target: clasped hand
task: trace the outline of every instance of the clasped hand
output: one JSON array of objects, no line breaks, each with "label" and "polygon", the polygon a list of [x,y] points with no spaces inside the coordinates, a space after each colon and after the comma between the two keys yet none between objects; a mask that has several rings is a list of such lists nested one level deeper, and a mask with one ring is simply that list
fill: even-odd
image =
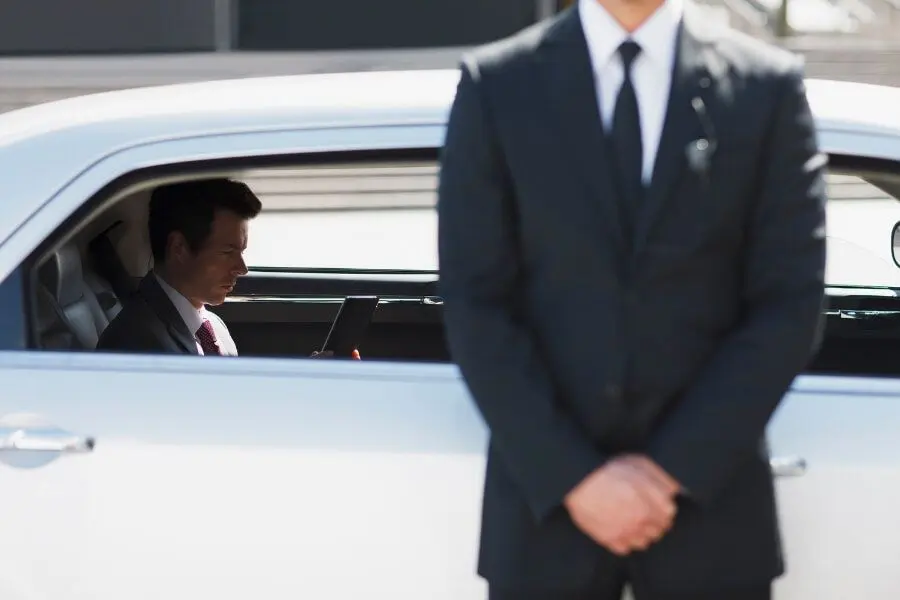
[{"label": "clasped hand", "polygon": [[657,541],[670,529],[676,513],[675,495],[681,488],[676,481],[650,459],[640,455],[625,455],[613,459],[589,475],[566,496],[564,503],[575,525],[595,541],[617,555],[624,556],[636,550],[644,550]]}]

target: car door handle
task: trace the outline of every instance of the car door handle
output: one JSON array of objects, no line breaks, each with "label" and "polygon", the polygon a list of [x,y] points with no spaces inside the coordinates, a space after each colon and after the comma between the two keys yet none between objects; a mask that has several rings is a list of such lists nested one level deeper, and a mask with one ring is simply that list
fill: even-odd
[{"label": "car door handle", "polygon": [[789,457],[777,457],[770,459],[770,464],[772,472],[775,477],[796,477],[801,476],[806,473],[807,465],[806,460],[798,456],[793,456]]},{"label": "car door handle", "polygon": [[93,451],[95,444],[94,438],[69,434],[49,433],[20,429],[0,439],[0,451],[52,452],[56,453],[73,454],[88,453]]}]

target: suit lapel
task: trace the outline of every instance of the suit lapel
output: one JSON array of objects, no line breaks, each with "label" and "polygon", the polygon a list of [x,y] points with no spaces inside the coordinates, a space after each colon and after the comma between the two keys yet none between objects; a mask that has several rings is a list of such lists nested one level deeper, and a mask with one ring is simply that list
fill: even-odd
[{"label": "suit lapel", "polygon": [[181,316],[164,291],[157,282],[154,275],[150,273],[140,282],[139,291],[153,311],[157,314],[162,322],[166,327],[167,332],[176,343],[180,347],[187,353],[198,355],[196,343],[192,333],[188,329]]},{"label": "suit lapel", "polygon": [[700,98],[709,105],[716,79],[721,73],[720,59],[713,49],[714,33],[707,29],[702,17],[687,5],[679,32],[665,121],[659,144],[652,178],[638,222],[635,237],[635,255],[643,248],[663,207],[678,186],[679,180],[687,163],[686,147],[705,134],[697,113],[692,105],[694,98]]},{"label": "suit lapel", "polygon": [[551,132],[561,132],[561,143],[553,146],[567,153],[564,160],[576,166],[575,171],[585,185],[588,209],[594,216],[598,230],[608,234],[615,247],[621,249],[623,241],[617,200],[599,108],[594,77],[588,49],[577,8],[570,8],[562,14],[547,33],[542,47],[536,56],[550,107],[550,115],[557,127],[550,127]]}]

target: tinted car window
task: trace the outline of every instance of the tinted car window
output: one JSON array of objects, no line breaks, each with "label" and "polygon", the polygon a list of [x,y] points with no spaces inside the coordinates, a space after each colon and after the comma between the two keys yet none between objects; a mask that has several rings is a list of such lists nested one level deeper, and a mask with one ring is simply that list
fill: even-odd
[{"label": "tinted car window", "polygon": [[871,175],[842,172],[832,172],[827,175],[829,201],[827,207],[828,260],[826,274],[826,280],[829,285],[838,285],[869,287],[900,287],[900,270],[892,263],[890,238],[894,223],[900,220],[900,185],[894,181],[881,179]]},{"label": "tinted car window", "polygon": [[[435,199],[438,169],[434,162],[404,163],[383,163],[339,165],[320,165],[291,169],[271,169],[247,172],[243,177],[263,201],[263,212],[250,226],[251,240],[245,257],[250,267],[299,268],[349,268],[437,270]],[[889,240],[893,224],[900,219],[900,192],[894,194],[872,183],[869,175],[844,170],[828,172],[828,264],[826,278],[829,286],[900,286],[900,270],[892,263]]]}]

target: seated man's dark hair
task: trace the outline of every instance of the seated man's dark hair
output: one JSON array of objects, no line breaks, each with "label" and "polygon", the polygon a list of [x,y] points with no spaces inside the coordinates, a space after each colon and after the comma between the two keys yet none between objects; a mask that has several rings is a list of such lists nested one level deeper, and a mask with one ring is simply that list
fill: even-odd
[{"label": "seated man's dark hair", "polygon": [[197,252],[210,234],[216,210],[228,210],[247,220],[256,217],[262,209],[261,202],[246,184],[223,178],[216,178],[175,183],[158,187],[152,192],[149,209],[149,239],[154,262],[164,265],[167,242],[170,234],[175,231],[182,232],[192,252]]}]

